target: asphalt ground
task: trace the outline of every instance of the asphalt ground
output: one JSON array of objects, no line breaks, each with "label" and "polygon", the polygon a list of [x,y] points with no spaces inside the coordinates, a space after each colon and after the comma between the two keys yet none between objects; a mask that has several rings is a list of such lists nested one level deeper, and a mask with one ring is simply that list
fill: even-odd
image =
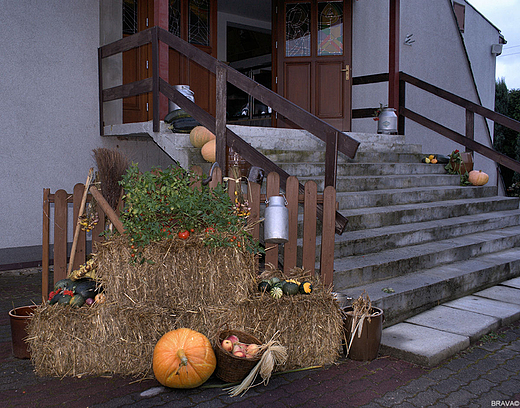
[{"label": "asphalt ground", "polygon": [[58,406],[81,407],[276,407],[479,407],[520,406],[520,320],[488,334],[465,350],[433,367],[423,367],[390,356],[380,355],[374,361],[362,362],[342,358],[331,366],[286,373],[276,373],[267,385],[256,386],[240,397],[230,397],[221,381],[213,377],[201,387],[189,390],[166,389],[154,380],[137,381],[133,378],[118,376],[71,378],[40,377],[35,374],[30,360],[13,357],[9,316],[8,312],[13,308],[41,302],[41,272],[37,269],[24,270],[0,272],[0,407],[54,407]]}]

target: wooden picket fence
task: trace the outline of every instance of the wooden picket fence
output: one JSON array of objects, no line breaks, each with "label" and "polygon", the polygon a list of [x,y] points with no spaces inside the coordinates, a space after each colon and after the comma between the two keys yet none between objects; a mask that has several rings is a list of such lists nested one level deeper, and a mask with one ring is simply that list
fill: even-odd
[{"label": "wooden picket fence", "polygon": [[[282,262],[284,273],[295,267],[300,267],[313,273],[319,273],[324,284],[328,286],[333,284],[336,202],[336,190],[331,186],[326,187],[322,194],[318,194],[316,182],[307,181],[304,186],[304,193],[300,194],[298,178],[293,176],[287,179],[285,191],[280,191],[280,176],[273,171],[266,176],[266,194],[261,194],[261,185],[256,183],[247,183],[246,192],[251,210],[250,218],[251,222],[260,221],[266,198],[277,195],[285,195],[289,216],[289,241],[283,245],[282,252],[277,244],[266,244],[265,264],[279,265],[279,253],[283,254]],[[69,252],[67,234],[69,213],[72,209],[72,217],[75,226],[85,186],[80,183],[75,185],[72,195],[61,189],[52,194],[48,188],[43,189],[42,298],[47,300],[49,281],[50,251],[50,223],[53,218],[54,230],[54,249],[53,253],[54,273],[54,282],[66,278]],[[73,264],[74,270],[86,261],[87,249],[86,231],[81,231],[77,244]],[[321,222],[321,250],[319,256],[319,270],[316,270],[317,232],[317,205],[323,206],[323,216]],[[104,240],[100,235],[105,230],[105,214],[98,204],[99,222],[92,231],[92,241]],[[298,216],[300,205],[303,209],[303,235],[299,242],[302,248],[301,261],[298,265]],[[217,167],[209,184],[211,188],[223,181],[221,169]],[[227,179],[230,199],[234,200],[235,181]],[[260,240],[260,225],[256,222],[252,232],[255,239]],[[202,175],[202,168],[193,166],[194,173]],[[91,199],[90,193],[87,198],[88,203]]]}]

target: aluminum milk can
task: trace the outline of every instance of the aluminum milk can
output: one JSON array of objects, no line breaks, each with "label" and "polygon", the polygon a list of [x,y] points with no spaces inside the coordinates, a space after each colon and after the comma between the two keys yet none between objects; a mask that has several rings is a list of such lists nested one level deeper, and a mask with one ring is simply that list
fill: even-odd
[{"label": "aluminum milk can", "polygon": [[280,244],[283,243],[288,242],[289,237],[288,218],[288,210],[286,207],[286,199],[282,196],[272,196],[266,200],[267,206],[265,210],[264,229],[264,241],[268,243]]}]

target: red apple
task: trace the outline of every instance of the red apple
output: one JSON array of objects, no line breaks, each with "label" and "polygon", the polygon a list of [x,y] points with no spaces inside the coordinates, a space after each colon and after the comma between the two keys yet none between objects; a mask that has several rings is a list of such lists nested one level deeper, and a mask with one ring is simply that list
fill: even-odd
[{"label": "red apple", "polygon": [[233,350],[233,343],[229,340],[226,339],[222,341],[222,348],[227,351],[230,352]]},{"label": "red apple", "polygon": [[246,356],[252,358],[258,353],[259,349],[259,345],[255,344],[249,344],[246,349]]},{"label": "red apple", "polygon": [[231,336],[228,336],[226,340],[228,340],[232,342],[234,344],[239,342],[239,341],[238,337],[234,335],[229,335]]}]

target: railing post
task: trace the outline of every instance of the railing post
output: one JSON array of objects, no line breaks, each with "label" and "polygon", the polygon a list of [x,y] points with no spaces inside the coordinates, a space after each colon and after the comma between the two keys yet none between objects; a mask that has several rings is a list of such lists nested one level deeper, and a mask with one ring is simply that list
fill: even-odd
[{"label": "railing post", "polygon": [[225,175],[227,166],[226,159],[227,138],[226,133],[227,133],[226,124],[226,112],[227,108],[226,103],[227,73],[226,67],[222,63],[218,63],[216,67],[216,118],[215,122],[216,144],[216,160],[222,169],[224,175]]},{"label": "railing post", "polygon": [[390,0],[389,27],[389,77],[388,100],[388,106],[396,109],[397,110],[399,106],[398,96],[399,78],[399,64],[400,20],[400,0]]},{"label": "railing post", "polygon": [[397,110],[398,118],[398,134],[403,135],[405,135],[405,117],[401,112],[401,107],[404,108],[406,107],[406,83],[407,82],[400,78],[399,83],[399,106]]},{"label": "railing post", "polygon": [[337,168],[338,146],[339,132],[329,132],[327,135],[326,149],[325,162],[325,186],[331,186],[335,187],[336,182]]},{"label": "railing post", "polygon": [[100,136],[104,136],[104,124],[103,101],[103,83],[102,60],[102,56],[101,47],[99,47],[98,50],[98,69],[99,103],[99,110],[100,132]]},{"label": "railing post", "polygon": [[152,29],[152,93],[153,115],[153,132],[160,132],[160,108],[159,103],[160,98],[159,89],[159,46],[157,26]]},{"label": "railing post", "polygon": [[[466,138],[471,139],[469,140],[474,140],[474,112],[466,108],[466,117],[465,134]],[[472,152],[472,150],[467,148],[464,150],[467,152]]]}]

